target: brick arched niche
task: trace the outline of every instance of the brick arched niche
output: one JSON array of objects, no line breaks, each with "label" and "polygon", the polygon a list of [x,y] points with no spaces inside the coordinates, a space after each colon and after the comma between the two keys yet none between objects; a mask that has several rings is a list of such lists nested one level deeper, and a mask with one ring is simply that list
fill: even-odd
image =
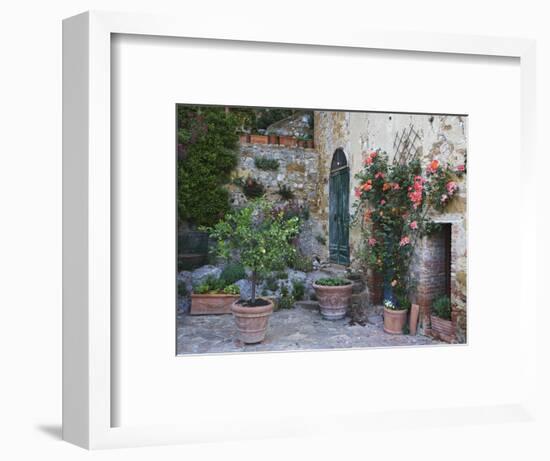
[{"label": "brick arched niche", "polygon": [[440,229],[422,238],[415,250],[414,263],[412,267],[416,284],[416,301],[420,308],[420,330],[424,335],[437,336],[431,329],[430,314],[432,303],[439,295],[447,295],[451,298],[452,312],[452,322],[456,333],[451,337],[437,338],[449,342],[466,342],[466,310],[465,281],[457,280],[457,264],[465,264],[465,239],[463,223],[461,219],[454,221],[439,221]]}]

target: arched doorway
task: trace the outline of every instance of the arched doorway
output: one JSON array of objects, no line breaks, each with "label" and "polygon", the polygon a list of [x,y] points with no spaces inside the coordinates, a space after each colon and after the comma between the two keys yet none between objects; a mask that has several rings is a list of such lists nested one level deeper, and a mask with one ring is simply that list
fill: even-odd
[{"label": "arched doorway", "polygon": [[331,262],[344,265],[348,265],[350,261],[349,248],[349,194],[350,172],[346,157],[343,149],[339,148],[334,152],[331,164],[329,187],[329,258]]}]

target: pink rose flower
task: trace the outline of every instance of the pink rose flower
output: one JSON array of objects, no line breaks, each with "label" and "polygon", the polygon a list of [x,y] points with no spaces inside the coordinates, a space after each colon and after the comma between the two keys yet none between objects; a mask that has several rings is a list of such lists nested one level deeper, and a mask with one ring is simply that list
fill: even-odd
[{"label": "pink rose flower", "polygon": [[380,204],[380,205],[384,205],[386,203],[385,199],[381,199]]},{"label": "pink rose flower", "polygon": [[368,241],[369,246],[371,246],[371,247],[376,245],[377,241],[375,238],[369,238]]},{"label": "pink rose flower", "polygon": [[407,245],[410,244],[410,240],[408,236],[404,236],[400,241],[399,245],[402,247]]},{"label": "pink rose flower", "polygon": [[412,221],[409,226],[410,226],[411,229],[416,230],[418,227],[417,221]]}]

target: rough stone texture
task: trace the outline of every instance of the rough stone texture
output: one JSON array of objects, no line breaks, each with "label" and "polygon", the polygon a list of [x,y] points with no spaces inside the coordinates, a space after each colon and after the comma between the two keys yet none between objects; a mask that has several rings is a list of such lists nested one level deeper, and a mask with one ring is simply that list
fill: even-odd
[{"label": "rough stone texture", "polygon": [[[468,145],[468,119],[460,116],[438,116],[406,114],[315,111],[314,116],[314,139],[316,150],[319,154],[319,178],[316,202],[317,206],[312,213],[328,236],[328,206],[330,164],[336,148],[342,148],[346,154],[351,175],[351,189],[358,185],[355,175],[362,169],[365,157],[370,150],[380,149],[388,153],[390,160],[397,154],[394,144],[396,134],[400,134],[412,126],[419,136],[415,143],[420,160],[425,168],[433,158],[454,167],[465,164]],[[467,184],[465,175],[458,183],[459,191],[443,214],[433,213],[431,217],[436,221],[452,224],[452,269],[451,300],[457,327],[457,341],[466,343],[466,329],[467,211]],[[350,229],[350,245],[351,265],[356,268],[362,265],[357,256],[362,241],[359,227],[355,226]],[[425,249],[420,245],[417,249],[415,261],[419,262]],[[350,194],[350,211],[355,199],[354,194]],[[418,270],[413,263],[413,273]]]},{"label": "rough stone texture", "polygon": [[219,267],[212,265],[205,265],[193,270],[192,275],[192,282],[193,286],[197,286],[204,282],[208,278],[210,277],[218,279],[222,271],[223,270]]},{"label": "rough stone texture", "polygon": [[415,346],[442,344],[427,336],[393,335],[382,332],[382,317],[378,315],[370,315],[365,326],[355,325],[350,327],[348,318],[334,321],[323,320],[318,311],[297,307],[293,309],[274,312],[270,319],[266,337],[262,343],[253,345],[245,345],[236,339],[236,325],[231,315],[205,316],[182,316],[178,317],[177,336],[177,355],[189,354],[274,351],[311,350],[324,349],[378,347]]},{"label": "rough stone texture", "polygon": [[311,127],[313,121],[310,112],[300,112],[296,114],[274,123],[266,129],[266,134],[272,134],[282,136],[287,136],[300,137],[311,136],[312,132]]},{"label": "rough stone texture", "polygon": [[191,302],[192,284],[192,273],[188,271],[180,271],[177,276],[177,282],[178,286],[182,285],[185,286],[185,290],[186,292],[185,296],[180,296],[178,290],[177,301],[177,310],[178,314],[184,314],[190,311]]}]

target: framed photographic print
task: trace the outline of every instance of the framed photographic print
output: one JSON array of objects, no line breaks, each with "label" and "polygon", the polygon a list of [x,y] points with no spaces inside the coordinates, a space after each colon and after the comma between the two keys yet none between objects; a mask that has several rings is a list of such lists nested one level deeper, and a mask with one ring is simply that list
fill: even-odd
[{"label": "framed photographic print", "polygon": [[[213,29],[206,24],[150,16],[92,12],[64,20],[63,115],[64,439],[83,447],[98,448],[310,434],[333,434],[350,429],[365,431],[376,425],[415,427],[443,417],[466,425],[478,421],[524,420],[535,405],[527,391],[534,383],[534,291],[526,289],[533,278],[536,249],[532,234],[536,202],[527,199],[536,165],[533,146],[534,44],[527,40],[384,32],[295,30],[285,34],[276,27]],[[501,221],[513,209],[522,219]],[[502,245],[507,245],[506,264],[502,264]],[[512,195],[500,184],[514,184]]]}]

